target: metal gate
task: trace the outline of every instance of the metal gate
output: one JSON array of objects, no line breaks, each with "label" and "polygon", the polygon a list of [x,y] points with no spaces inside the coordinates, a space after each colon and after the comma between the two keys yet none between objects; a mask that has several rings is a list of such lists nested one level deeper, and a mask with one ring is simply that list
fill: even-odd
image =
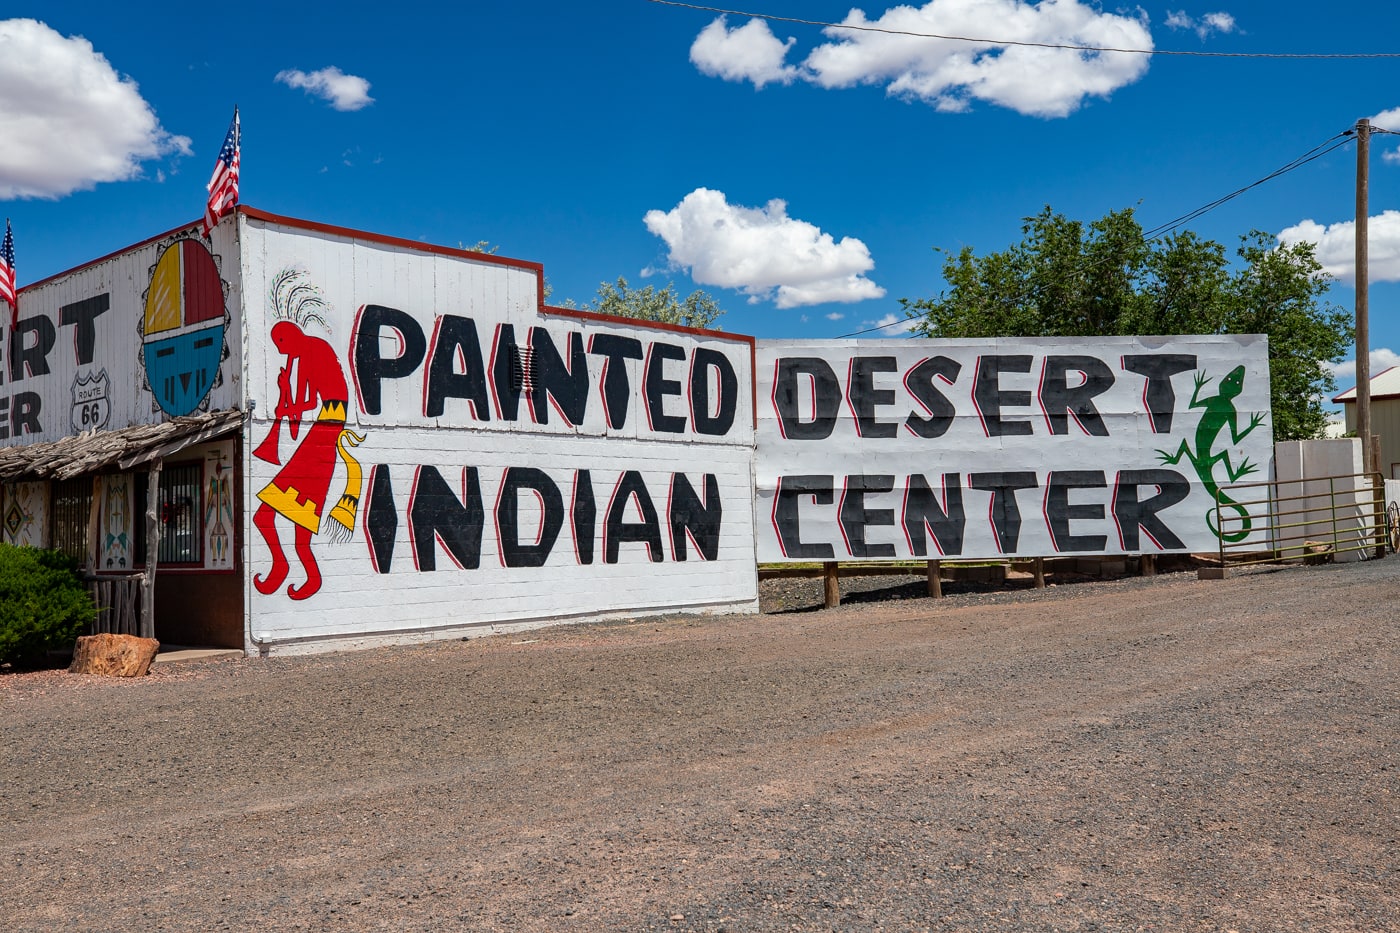
[{"label": "metal gate", "polygon": [[[1221,487],[1212,513],[1220,541],[1219,556],[1221,567],[1293,561],[1324,562],[1384,557],[1388,536],[1382,475],[1374,472],[1233,484]],[[1266,545],[1261,548],[1258,525],[1262,514],[1267,525]]]}]

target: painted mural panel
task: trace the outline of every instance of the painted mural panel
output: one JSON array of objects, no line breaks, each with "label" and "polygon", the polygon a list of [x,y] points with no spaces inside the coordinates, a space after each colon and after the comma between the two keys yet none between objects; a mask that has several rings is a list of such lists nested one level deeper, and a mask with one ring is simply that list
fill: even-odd
[{"label": "painted mural panel", "polygon": [[[1213,337],[795,342],[759,341],[756,359],[759,404],[756,458],[758,556],[761,561],[924,559],[1213,551],[1223,540],[1240,545],[1260,534],[1262,513],[1230,498],[1228,484],[1271,478],[1272,449],[1267,341],[1263,336]],[[1213,505],[1224,488],[1221,510]]]},{"label": "painted mural panel", "polygon": [[102,503],[100,512],[99,543],[99,569],[103,571],[116,571],[131,570],[135,564],[134,535],[135,521],[133,475],[126,473],[103,476],[101,484]]},{"label": "painted mural panel", "polygon": [[249,516],[250,634],[260,641],[522,622],[675,607],[741,607],[757,598],[752,543],[752,359],[747,341],[540,314],[538,268],[485,262],[288,229],[245,217],[244,249],[262,262],[244,263],[248,293],[263,295],[257,307],[248,307],[249,383],[254,398],[245,500]]},{"label": "painted mural panel", "polygon": [[202,517],[205,545],[203,550],[205,568],[219,570],[232,569],[234,565],[233,549],[236,538],[236,522],[233,494],[233,481],[236,465],[233,460],[233,442],[224,442],[203,448],[204,480],[203,513]]},{"label": "painted mural panel", "polygon": [[229,340],[239,299],[232,224],[215,230],[211,241],[197,237],[197,227],[169,234],[25,289],[19,326],[0,335],[4,363],[0,368],[0,444],[24,444],[55,440],[74,433],[152,423],[202,410],[239,406],[239,340]]},{"label": "painted mural panel", "polygon": [[41,482],[24,482],[5,485],[2,534],[6,543],[13,545],[43,547],[47,546],[48,510],[48,484]]}]

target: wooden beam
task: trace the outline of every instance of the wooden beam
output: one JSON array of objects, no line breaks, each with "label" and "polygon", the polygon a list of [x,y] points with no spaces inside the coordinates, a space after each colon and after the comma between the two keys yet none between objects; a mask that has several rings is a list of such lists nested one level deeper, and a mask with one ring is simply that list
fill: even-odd
[{"label": "wooden beam", "polygon": [[146,537],[146,565],[142,582],[142,598],[140,632],[141,637],[154,638],[154,585],[160,537],[159,504],[159,484],[163,461],[158,458],[152,461],[149,469],[146,511],[147,532]]},{"label": "wooden beam", "polygon": [[941,582],[941,562],[938,560],[927,560],[927,580],[928,596],[935,598],[940,598],[943,596]]},{"label": "wooden beam", "polygon": [[89,574],[94,573],[100,566],[99,521],[100,517],[102,484],[99,476],[94,475],[92,479],[92,492],[86,532],[86,568]]},{"label": "wooden beam", "polygon": [[824,607],[828,609],[838,607],[841,601],[839,583],[838,563],[834,561],[828,561],[823,563],[824,593]]}]

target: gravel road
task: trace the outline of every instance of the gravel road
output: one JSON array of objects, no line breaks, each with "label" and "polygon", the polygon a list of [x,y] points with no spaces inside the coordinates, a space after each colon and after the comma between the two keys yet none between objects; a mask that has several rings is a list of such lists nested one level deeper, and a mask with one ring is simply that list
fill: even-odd
[{"label": "gravel road", "polygon": [[[669,617],[359,653],[169,665],[138,681],[105,680],[50,672],[0,675],[0,929],[11,931],[895,930],[1042,931],[1372,931],[1400,929],[1400,627],[1392,601],[1400,592],[1400,560],[1294,569],[1199,582],[1189,573],[1051,588],[850,603],[833,612],[795,611],[820,599],[819,580],[765,585],[764,616]],[[865,598],[917,596],[920,582],[864,578]]]}]

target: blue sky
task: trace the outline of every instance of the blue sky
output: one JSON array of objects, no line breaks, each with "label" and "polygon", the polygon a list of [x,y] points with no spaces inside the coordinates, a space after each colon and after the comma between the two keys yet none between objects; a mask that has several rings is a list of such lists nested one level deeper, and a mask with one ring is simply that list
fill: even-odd
[{"label": "blue sky", "polygon": [[[1400,52],[1400,5],[1345,2],[1322,8],[1289,0],[1177,0],[1121,8],[1064,0],[940,0],[905,8],[805,0],[768,0],[734,7],[762,14],[982,38],[1157,49],[1154,55],[1080,55],[862,33],[629,0],[519,4],[356,3],[116,4],[11,0],[0,23],[0,200],[15,229],[20,284],[30,283],[199,217],[214,160],[235,103],[243,114],[242,202],[267,211],[440,244],[497,243],[502,254],[542,262],[557,300],[588,302],[604,279],[709,290],[727,311],[722,327],[762,337],[836,337],[902,316],[898,299],[941,290],[939,249],[999,250],[1019,238],[1022,218],[1047,206],[1084,221],[1132,205],[1147,228],[1172,219],[1256,180],[1367,117],[1400,130],[1400,58],[1301,60],[1166,55],[1162,51],[1346,53]],[[1349,280],[1356,154],[1351,144],[1206,214],[1190,228],[1230,245],[1251,228],[1321,238],[1324,258]],[[1400,137],[1374,138],[1371,195],[1373,368],[1400,361]],[[1331,300],[1350,310],[1355,292],[1339,280]]]}]

